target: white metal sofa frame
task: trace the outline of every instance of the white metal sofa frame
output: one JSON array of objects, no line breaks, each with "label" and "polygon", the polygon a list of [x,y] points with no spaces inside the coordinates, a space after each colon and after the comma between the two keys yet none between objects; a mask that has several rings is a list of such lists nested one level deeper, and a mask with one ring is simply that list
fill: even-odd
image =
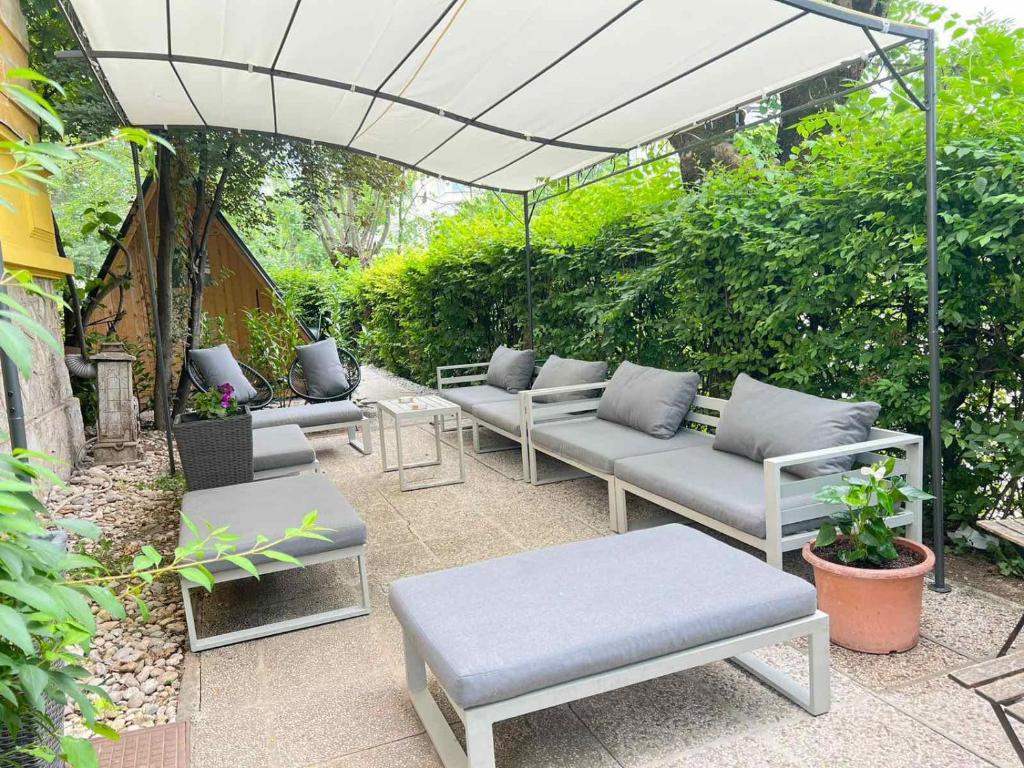
[{"label": "white metal sofa frame", "polygon": [[[359,605],[329,610],[314,614],[275,622],[255,627],[198,638],[190,591],[203,588],[181,576],[180,581],[190,648],[194,653],[231,644],[370,614],[370,600],[366,564],[366,545],[359,545],[332,551],[297,557],[303,567],[350,558],[356,559],[360,579],[361,601]],[[239,568],[212,572],[215,584],[246,578],[253,578],[250,573]],[[276,561],[255,564],[261,577],[267,574],[295,568],[294,564]]]},{"label": "white metal sofa frame", "polygon": [[[359,420],[345,421],[309,426],[299,425],[305,435],[317,433],[339,431],[346,431],[349,444],[362,455],[369,455],[373,453],[372,431],[369,427],[369,420],[363,415]],[[262,427],[253,427],[257,430]]]},{"label": "white metal sofa frame", "polygon": [[[627,530],[627,493],[637,496],[764,552],[767,563],[781,569],[783,552],[799,549],[817,535],[817,529],[784,535],[784,526],[828,516],[837,507],[819,502],[797,507],[783,508],[783,499],[812,494],[823,487],[840,483],[844,472],[795,481],[784,480],[781,473],[787,467],[830,458],[854,455],[860,462],[867,463],[885,458],[878,452],[885,450],[903,451],[905,457],[897,460],[892,475],[905,477],[909,484],[921,488],[923,481],[923,439],[919,436],[873,427],[867,441],[771,458],[764,460],[766,537],[762,539],[708,516],[549,449],[536,446],[531,439],[528,446],[531,480],[534,486],[592,475],[608,483],[610,526],[614,532],[623,533]],[[725,399],[697,395],[684,421],[684,428],[714,431],[727,404]],[[907,526],[907,537],[921,542],[922,532],[922,502],[909,502],[884,522],[890,527]],[[539,451],[579,470],[583,473],[564,474],[542,479],[538,477],[536,455]],[[521,392],[528,436],[537,422],[538,406],[532,402],[537,392]],[[598,399],[571,401],[574,411],[596,411]],[[608,383],[559,388],[542,392],[568,392],[604,388]]]},{"label": "white metal sofa frame", "polygon": [[[466,747],[464,751],[428,688],[425,662],[406,635],[405,640],[405,664],[408,690],[414,706],[445,768],[494,768],[493,723],[725,659],[729,659],[813,715],[825,714],[830,707],[828,615],[818,611],[812,615],[770,627],[552,686],[491,704],[465,709],[457,705],[442,687],[446,697],[465,726]],[[809,641],[807,688],[752,654],[754,650],[806,636]]]},{"label": "white metal sofa frame", "polygon": [[[464,413],[471,429],[474,452],[478,454],[510,450],[514,448],[505,446],[481,447],[480,427],[493,432],[520,446],[523,480],[530,483],[533,476],[529,453],[528,419],[526,413],[528,398],[532,404],[535,423],[557,419],[572,418],[580,412],[590,410],[586,405],[579,407],[580,402],[596,407],[598,400],[578,400],[554,403],[534,403],[534,398],[548,394],[561,394],[572,390],[572,386],[519,392],[519,412],[520,434],[516,434],[471,413]],[[438,391],[443,395],[443,386],[464,383],[479,383],[486,380],[486,373],[445,377],[444,372],[489,365],[488,362],[479,363],[438,367],[437,372]],[[596,384],[576,385],[583,391],[596,389]],[[543,361],[538,361],[535,366],[536,375]]]}]

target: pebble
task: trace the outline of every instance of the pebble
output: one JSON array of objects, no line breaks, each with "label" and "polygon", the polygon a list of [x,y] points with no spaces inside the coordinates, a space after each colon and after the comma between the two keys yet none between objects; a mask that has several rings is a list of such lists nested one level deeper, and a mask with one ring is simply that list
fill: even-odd
[{"label": "pebble", "polygon": [[[104,688],[118,707],[101,714],[105,724],[119,731],[170,723],[175,721],[186,641],[183,607],[177,581],[170,579],[146,586],[141,596],[150,609],[150,622],[143,622],[135,604],[127,604],[128,620],[120,621],[94,606],[93,613],[97,615],[97,632],[83,665],[89,673],[89,683]],[[60,516],[89,519],[101,527],[110,550],[85,548],[104,563],[129,561],[146,543],[169,555],[177,544],[180,504],[178,493],[153,489],[153,482],[167,472],[166,449],[161,435],[143,433],[144,458],[140,463],[122,467],[92,466],[88,457],[65,488],[51,489],[46,506]],[[67,707],[65,731],[70,735],[90,737],[76,708]]]}]

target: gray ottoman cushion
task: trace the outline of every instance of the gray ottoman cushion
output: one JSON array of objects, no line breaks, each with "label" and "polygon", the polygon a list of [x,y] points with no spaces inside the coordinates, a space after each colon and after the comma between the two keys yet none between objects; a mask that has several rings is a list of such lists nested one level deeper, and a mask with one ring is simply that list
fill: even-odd
[{"label": "gray ottoman cushion", "polygon": [[315,461],[315,451],[299,426],[291,424],[253,430],[253,468],[255,472],[292,467],[299,467],[309,465]]},{"label": "gray ottoman cushion", "polygon": [[[765,514],[765,489],[763,465],[741,456],[714,450],[709,443],[695,447],[616,460],[614,472],[617,478],[759,538],[766,536]],[[782,511],[816,503],[812,494],[783,498]],[[784,534],[817,528],[821,520],[813,520],[783,527]],[[796,476],[784,471],[782,481],[798,480]]]},{"label": "gray ottoman cushion", "polygon": [[257,393],[255,389],[248,380],[226,344],[222,344],[215,347],[200,349],[194,349],[189,353],[189,357],[201,374],[207,386],[211,388],[215,388],[224,383],[228,383],[235,389],[235,396],[239,403],[245,403],[256,397]]},{"label": "gray ottoman cushion", "polygon": [[460,406],[464,412],[473,414],[478,404],[502,401],[509,402],[518,402],[518,396],[500,388],[485,384],[450,388],[441,390],[440,394],[443,398]]},{"label": "gray ottoman cushion", "polygon": [[292,407],[263,409],[252,413],[253,430],[290,424],[296,424],[303,429],[357,422],[363,419],[363,414],[359,407],[350,401],[339,401],[328,403],[306,404]]},{"label": "gray ottoman cushion", "polygon": [[[866,441],[880,410],[878,403],[835,401],[763,383],[741,373],[735,381],[732,393],[719,422],[714,443],[715,450],[738,454],[759,462],[769,458]],[[800,477],[807,478],[851,470],[854,456],[843,456],[792,466],[789,471]]]},{"label": "gray ottoman cushion", "polygon": [[391,585],[390,602],[407,635],[454,701],[464,708],[475,707],[814,614],[816,607],[815,588],[801,579],[771,567],[752,556],[691,529],[674,524],[622,535],[563,545],[399,580]]},{"label": "gray ottoman cushion", "polygon": [[501,345],[493,354],[487,372],[486,384],[514,393],[529,388],[533,375],[535,359],[533,350],[517,350]]},{"label": "gray ottoman cushion", "polygon": [[539,425],[534,428],[531,439],[537,447],[546,448],[606,474],[612,474],[616,459],[711,443],[712,436],[683,429],[668,439],[661,439],[623,425],[597,418],[582,418]]},{"label": "gray ottoman cushion", "polygon": [[315,343],[296,347],[296,353],[310,396],[317,398],[328,398],[340,395],[348,389],[349,383],[345,370],[340,360],[336,343],[331,337]]},{"label": "gray ottoman cushion", "polygon": [[[367,526],[329,479],[319,475],[301,475],[189,492],[183,497],[182,512],[203,530],[205,522],[215,527],[227,526],[230,533],[240,537],[236,543],[237,551],[244,551],[255,545],[257,534],[274,540],[282,536],[287,528],[299,526],[306,514],[316,509],[318,525],[331,529],[322,533],[329,541],[299,538],[282,543],[277,549],[295,557],[313,555],[367,543]],[[179,538],[181,544],[193,541],[195,537],[182,522]],[[229,562],[218,562],[207,567],[213,572],[236,568]],[[256,564],[270,562],[267,558],[259,556],[252,559]]]},{"label": "gray ottoman cushion", "polygon": [[517,397],[515,400],[480,404],[475,406],[473,412],[474,417],[507,432],[518,436],[521,432],[521,405]]},{"label": "gray ottoman cushion", "polygon": [[678,431],[693,401],[700,383],[699,375],[692,372],[677,372],[636,365],[625,360],[615,372],[601,397],[597,412],[600,418],[634,428],[657,438],[670,438]]},{"label": "gray ottoman cushion", "polygon": [[[542,366],[532,387],[534,389],[541,389],[603,382],[607,376],[608,363],[603,361],[593,362],[559,357],[551,354]],[[539,396],[535,398],[536,402],[559,402],[576,399],[581,399],[599,396],[600,391],[555,395]]]}]

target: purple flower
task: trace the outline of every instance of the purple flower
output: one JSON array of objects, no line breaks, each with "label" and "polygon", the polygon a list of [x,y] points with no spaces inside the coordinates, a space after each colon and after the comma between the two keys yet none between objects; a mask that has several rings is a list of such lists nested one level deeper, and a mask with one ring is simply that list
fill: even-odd
[{"label": "purple flower", "polygon": [[234,393],[234,387],[229,383],[223,383],[217,388],[221,395],[220,404],[222,408],[227,409],[231,406]]}]

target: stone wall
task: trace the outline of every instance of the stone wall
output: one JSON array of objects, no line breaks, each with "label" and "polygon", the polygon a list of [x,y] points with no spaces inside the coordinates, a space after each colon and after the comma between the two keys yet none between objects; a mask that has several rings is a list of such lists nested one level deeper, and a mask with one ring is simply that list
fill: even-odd
[{"label": "stone wall", "polygon": [[[85,440],[79,401],[72,394],[69,375],[62,356],[51,347],[34,340],[34,363],[32,375],[28,378],[22,377],[22,396],[26,420],[26,428],[29,448],[52,455],[56,461],[55,471],[63,477],[67,478],[83,451]],[[25,293],[21,288],[11,288],[11,295],[30,311],[32,317],[45,326],[58,341],[63,338],[58,307],[52,301]],[[53,280],[37,278],[36,282],[47,292],[59,291]],[[0,428],[6,437],[8,431],[5,401],[3,411],[0,415]],[[0,450],[9,451],[11,446],[8,439],[0,443]],[[6,400],[0,387],[0,401]]]}]

